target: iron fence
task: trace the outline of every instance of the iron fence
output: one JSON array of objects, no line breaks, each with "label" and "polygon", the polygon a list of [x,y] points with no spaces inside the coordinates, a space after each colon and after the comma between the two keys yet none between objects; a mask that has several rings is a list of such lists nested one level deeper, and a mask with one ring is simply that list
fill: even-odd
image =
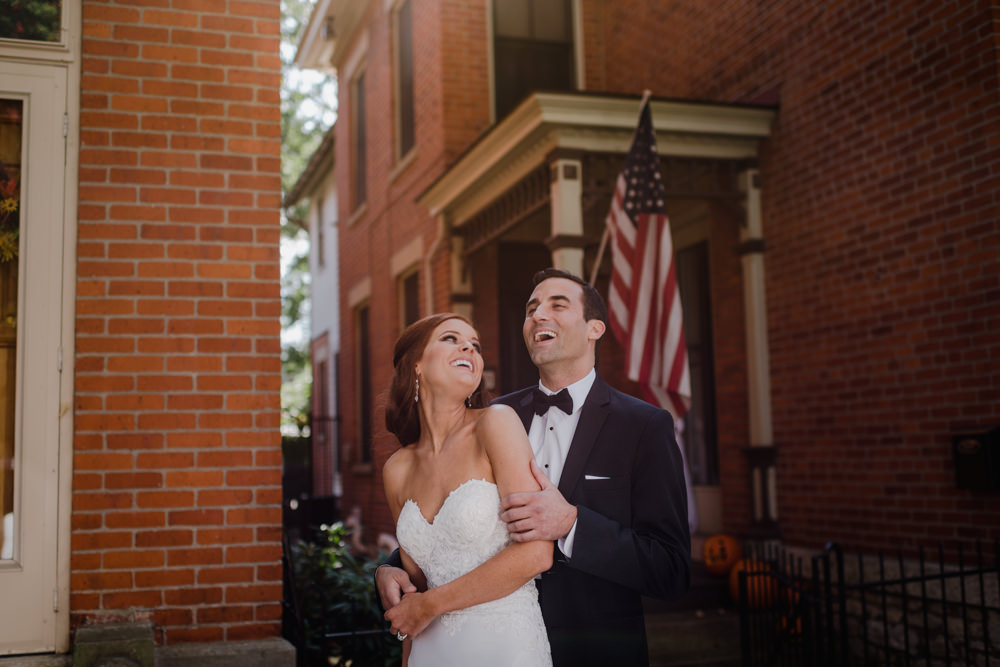
[{"label": "iron fence", "polygon": [[788,666],[951,665],[1000,666],[1000,542],[994,541],[991,566],[980,542],[975,543],[975,554],[967,554],[960,545],[947,560],[941,544],[930,559],[922,547],[912,558],[905,558],[901,550],[893,557],[856,555],[848,557],[832,542],[819,555],[803,556],[770,545],[750,548],[738,574],[742,661],[744,667]]}]

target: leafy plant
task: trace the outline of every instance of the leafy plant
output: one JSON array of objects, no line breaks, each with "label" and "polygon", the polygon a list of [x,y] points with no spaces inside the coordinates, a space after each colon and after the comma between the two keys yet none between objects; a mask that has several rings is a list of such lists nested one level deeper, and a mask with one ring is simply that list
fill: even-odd
[{"label": "leafy plant", "polygon": [[[302,645],[297,648],[308,657],[304,664],[353,666],[398,665],[401,660],[401,644],[386,632],[381,610],[377,604],[373,573],[379,562],[357,557],[350,552],[347,543],[349,532],[340,522],[321,527],[314,542],[298,540],[291,547],[291,564],[297,597]],[[336,635],[328,639],[327,634]]]}]

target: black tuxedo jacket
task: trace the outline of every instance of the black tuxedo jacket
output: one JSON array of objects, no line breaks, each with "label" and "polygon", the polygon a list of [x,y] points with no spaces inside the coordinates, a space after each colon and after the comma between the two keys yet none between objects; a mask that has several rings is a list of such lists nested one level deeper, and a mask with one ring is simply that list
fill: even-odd
[{"label": "black tuxedo jacket", "polygon": [[[585,401],[559,483],[559,491],[579,512],[571,559],[556,549],[553,567],[537,581],[541,605],[552,648],[555,667],[595,665],[648,665],[648,656],[641,596],[675,599],[688,589],[690,577],[690,537],[688,525],[686,491],[681,456],[675,440],[672,416],[665,411],[612,388],[597,377]],[[533,417],[531,387],[496,399],[516,410],[528,432]]]}]

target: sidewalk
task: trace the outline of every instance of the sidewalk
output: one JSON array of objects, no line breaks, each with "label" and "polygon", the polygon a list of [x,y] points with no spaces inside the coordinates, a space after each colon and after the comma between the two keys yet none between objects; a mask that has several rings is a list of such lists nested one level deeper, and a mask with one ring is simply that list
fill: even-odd
[{"label": "sidewalk", "polygon": [[692,565],[691,588],[682,599],[669,603],[645,598],[644,602],[651,667],[739,667],[741,658],[739,615],[729,593],[727,578],[708,574],[701,562],[695,561]]},{"label": "sidewalk", "polygon": [[722,609],[647,613],[646,622],[651,667],[740,667],[739,615],[734,608]]}]

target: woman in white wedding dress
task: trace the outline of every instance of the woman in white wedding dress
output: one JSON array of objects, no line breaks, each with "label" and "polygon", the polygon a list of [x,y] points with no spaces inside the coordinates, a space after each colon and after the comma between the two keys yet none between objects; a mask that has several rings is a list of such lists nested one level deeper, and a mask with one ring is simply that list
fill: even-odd
[{"label": "woman in white wedding dress", "polygon": [[384,465],[383,476],[387,499],[394,518],[403,566],[418,589],[405,594],[401,602],[386,613],[393,632],[404,641],[404,666],[550,667],[550,651],[533,579],[552,565],[553,543],[546,541],[513,544],[500,517],[500,498],[510,493],[540,490],[529,468],[532,452],[519,416],[507,406],[486,407],[482,377],[484,365],[476,331],[464,317],[448,313],[429,316],[406,328],[395,345],[393,361],[395,370],[386,410],[386,426],[403,445]]}]

